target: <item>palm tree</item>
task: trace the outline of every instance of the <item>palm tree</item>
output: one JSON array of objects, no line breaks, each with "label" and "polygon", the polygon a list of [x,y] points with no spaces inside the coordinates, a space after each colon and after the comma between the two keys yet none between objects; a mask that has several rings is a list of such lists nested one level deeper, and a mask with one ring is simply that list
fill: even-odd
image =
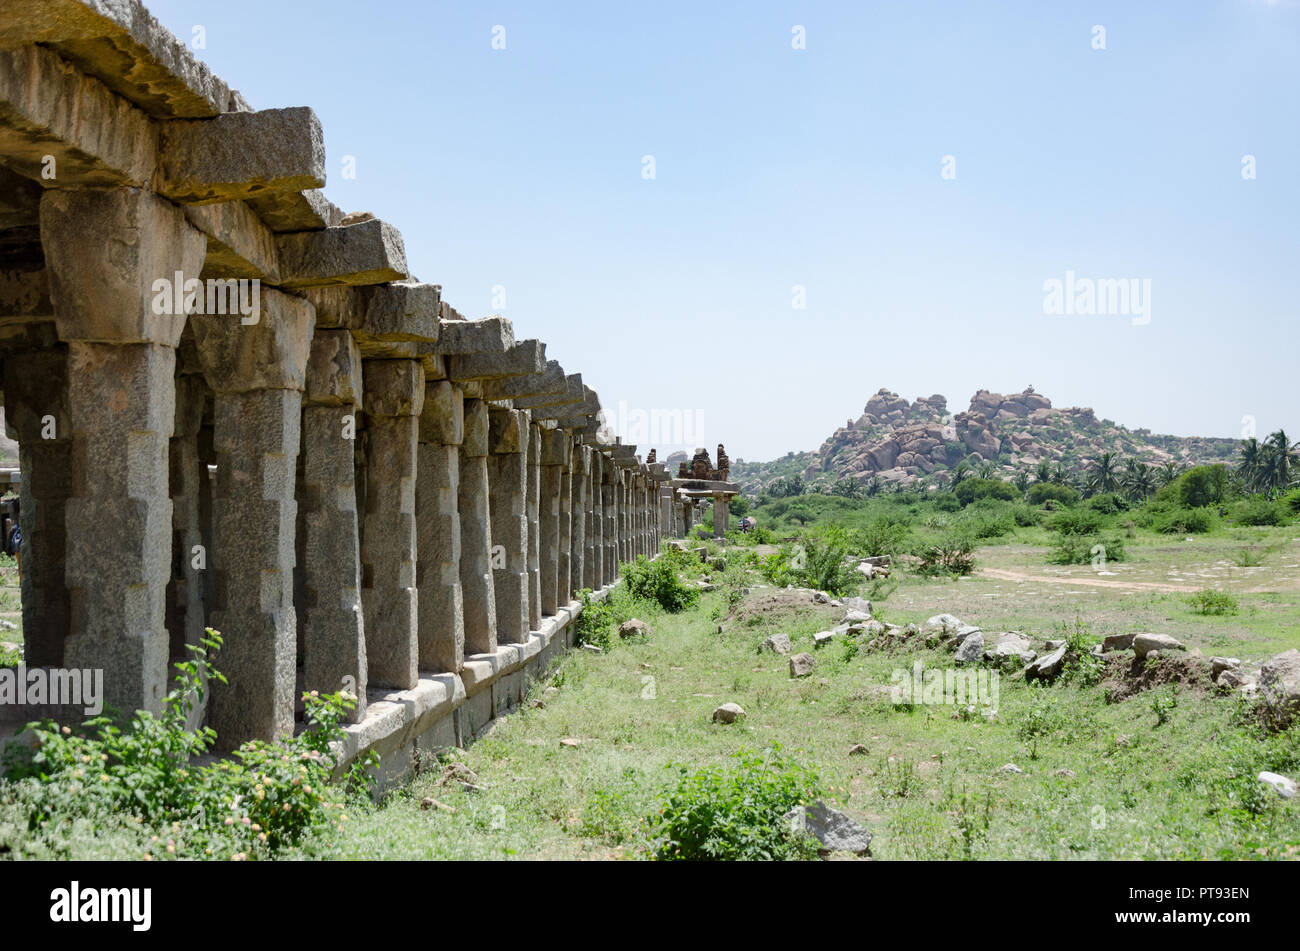
[{"label": "palm tree", "polygon": [[972,468],[968,461],[962,460],[952,471],[952,475],[950,487],[955,489],[963,480],[972,475]]},{"label": "palm tree", "polygon": [[1120,486],[1116,463],[1113,453],[1106,451],[1094,460],[1087,474],[1087,487],[1092,494],[1115,492]]},{"label": "palm tree", "polygon": [[1028,472],[1021,470],[1015,476],[1013,481],[1022,496],[1026,495],[1031,484],[1031,478]]},{"label": "palm tree", "polygon": [[1259,491],[1263,480],[1264,472],[1263,464],[1267,455],[1261,445],[1255,437],[1242,440],[1239,448],[1240,458],[1238,469],[1243,487],[1246,491],[1251,492]]},{"label": "palm tree", "polygon": [[1052,474],[1050,462],[1045,459],[1040,461],[1036,469],[1035,476],[1036,483],[1043,483],[1052,481]]},{"label": "palm tree", "polygon": [[1181,474],[1183,468],[1174,460],[1169,460],[1155,470],[1155,479],[1158,486],[1162,487],[1171,483],[1177,479]]},{"label": "palm tree", "polygon": [[1129,458],[1126,462],[1125,470],[1122,479],[1123,487],[1133,501],[1142,501],[1154,492],[1156,482],[1155,471],[1151,465],[1139,462],[1135,459]]},{"label": "palm tree", "polygon": [[1266,491],[1276,493],[1287,489],[1300,473],[1300,442],[1292,444],[1284,430],[1279,429],[1268,437],[1263,447],[1261,464],[1262,472],[1262,488]]},{"label": "palm tree", "polygon": [[986,461],[979,467],[978,474],[981,479],[989,479],[994,478],[996,471],[994,464],[990,461]]}]

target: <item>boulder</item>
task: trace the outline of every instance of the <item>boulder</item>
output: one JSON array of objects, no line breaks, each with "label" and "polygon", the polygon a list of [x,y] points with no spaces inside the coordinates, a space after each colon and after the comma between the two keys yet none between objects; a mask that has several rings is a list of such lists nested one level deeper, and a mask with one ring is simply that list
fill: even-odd
[{"label": "boulder", "polygon": [[1275,724],[1284,729],[1300,712],[1300,650],[1292,649],[1275,656],[1262,665],[1258,681],[1259,696],[1267,708]]},{"label": "boulder", "polygon": [[861,855],[868,854],[872,833],[848,816],[819,801],[809,806],[799,806],[784,815],[782,819],[792,828],[801,829],[819,841],[823,852],[845,851]]},{"label": "boulder", "polygon": [[1031,663],[1025,669],[1026,680],[1051,680],[1056,678],[1064,668],[1065,658],[1067,647],[1063,644],[1054,650]]},{"label": "boulder", "polygon": [[622,623],[619,627],[618,632],[620,637],[624,639],[639,636],[647,636],[652,633],[652,629],[643,621],[636,618],[632,618]]},{"label": "boulder", "polygon": [[1101,647],[1103,653],[1107,652],[1131,649],[1136,633],[1127,633],[1125,634],[1118,634],[1108,635],[1103,639]]},{"label": "boulder", "polygon": [[789,674],[791,678],[801,678],[811,675],[815,665],[815,660],[812,655],[804,652],[789,657]]},{"label": "boulder", "polygon": [[859,597],[854,596],[844,598],[843,602],[845,609],[860,611],[870,616],[872,612],[872,605],[870,601]]},{"label": "boulder", "polygon": [[1265,771],[1258,774],[1258,781],[1269,786],[1275,790],[1279,796],[1285,799],[1293,799],[1297,794],[1297,786],[1296,782],[1280,774]]},{"label": "boulder", "polygon": [[922,627],[922,631],[927,634],[940,633],[947,636],[954,634],[963,626],[962,622],[954,616],[947,614],[940,614],[929,618]]},{"label": "boulder", "polygon": [[820,648],[829,644],[833,639],[836,632],[832,631],[822,631],[814,634],[813,637],[814,648]]},{"label": "boulder", "polygon": [[842,624],[851,625],[860,623],[864,623],[871,620],[871,616],[868,612],[864,612],[857,610],[848,610],[841,621]]},{"label": "boulder", "polygon": [[712,716],[713,721],[728,724],[735,722],[739,718],[745,716],[745,712],[742,707],[732,701],[721,705],[714,710]]},{"label": "boulder", "polygon": [[1224,690],[1230,690],[1240,688],[1247,684],[1247,679],[1237,668],[1225,668],[1218,673],[1213,679],[1214,684]]},{"label": "boulder", "polygon": [[958,646],[955,657],[955,662],[959,665],[979,663],[983,659],[984,651],[984,641],[983,634],[979,631],[974,631],[966,636]]},{"label": "boulder", "polygon": [[985,660],[997,666],[1002,666],[1008,664],[1018,664],[1022,665],[1030,663],[1036,658],[1037,654],[1031,647],[1031,642],[1029,638],[1021,634],[1012,632],[999,635],[993,645],[985,654]]},{"label": "boulder", "polygon": [[1149,633],[1140,633],[1135,635],[1131,646],[1136,657],[1140,659],[1145,658],[1150,652],[1157,651],[1186,650],[1185,646],[1176,639],[1168,635]]},{"label": "boulder", "polygon": [[1209,659],[1211,666],[1211,678],[1216,680],[1223,671],[1231,669],[1235,670],[1240,668],[1241,661],[1236,658],[1229,658],[1214,656]]},{"label": "boulder", "polygon": [[792,644],[788,636],[783,633],[779,633],[770,636],[763,641],[759,651],[768,651],[783,655],[789,654],[792,649]]}]

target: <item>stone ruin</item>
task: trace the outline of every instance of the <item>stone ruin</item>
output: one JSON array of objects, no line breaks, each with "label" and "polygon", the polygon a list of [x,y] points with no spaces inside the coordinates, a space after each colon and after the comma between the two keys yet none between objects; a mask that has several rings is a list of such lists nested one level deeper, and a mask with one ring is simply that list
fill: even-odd
[{"label": "stone ruin", "polygon": [[211,625],[226,638],[216,663],[230,683],[214,685],[204,715],[224,748],[293,731],[299,691],[350,689],[360,698],[345,755],[376,749],[391,779],[408,770],[418,750],[464,743],[520,700],[526,680],[570,640],[578,590],[612,584],[620,561],[658,553],[666,470],[601,434],[598,394],[500,316],[468,320],[442,299],[440,287],[412,277],[397,228],[368,214],[346,215],[322,194],[326,168],[321,125],[310,107],[254,110],[134,0],[6,0],[0,11],[0,335],[5,422],[21,456],[22,615],[28,664],[103,669],[106,701],[121,710],[159,709],[177,662]]},{"label": "stone ruin", "polygon": [[700,516],[699,509],[712,502],[714,521],[714,536],[724,537],[729,527],[729,502],[739,491],[739,486],[728,481],[730,463],[723,444],[719,443],[717,449],[718,466],[714,466],[706,449],[698,448],[689,463],[684,460],[679,462],[677,477],[660,490],[662,512],[660,518],[661,525],[668,526],[675,537],[687,537]]}]

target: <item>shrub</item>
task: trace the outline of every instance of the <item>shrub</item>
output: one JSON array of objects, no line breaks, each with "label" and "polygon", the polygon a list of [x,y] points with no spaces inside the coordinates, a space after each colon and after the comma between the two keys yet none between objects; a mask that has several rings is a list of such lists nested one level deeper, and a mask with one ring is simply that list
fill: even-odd
[{"label": "shrub", "polygon": [[1015,521],[1008,508],[994,503],[981,502],[973,505],[964,512],[958,523],[961,529],[975,539],[998,538],[1013,530]]},{"label": "shrub", "polygon": [[1300,515],[1300,486],[1286,493],[1280,501],[1286,506],[1293,515]]},{"label": "shrub", "polygon": [[1115,515],[1129,508],[1128,501],[1118,494],[1113,492],[1097,494],[1088,500],[1088,507],[1095,511],[1105,515]]},{"label": "shrub", "polygon": [[1032,507],[1023,503],[1015,505],[1012,509],[1012,516],[1017,526],[1024,527],[1029,527],[1039,524],[1041,516],[1040,512]]},{"label": "shrub", "polygon": [[958,511],[962,507],[962,503],[954,493],[950,492],[937,492],[930,500],[935,510],[949,513]]},{"label": "shrub", "polygon": [[904,549],[910,533],[910,528],[907,522],[896,517],[881,516],[874,519],[858,532],[855,541],[856,547],[864,554],[868,556],[895,554]]},{"label": "shrub", "polygon": [[1094,510],[1086,508],[1060,510],[1046,520],[1045,525],[1048,529],[1064,535],[1096,535],[1105,523],[1105,519],[1102,514]]},{"label": "shrub", "polygon": [[609,649],[612,644],[613,610],[607,599],[600,601],[592,601],[590,589],[583,589],[579,594],[581,610],[575,622],[575,642],[576,646],[589,645],[599,647],[603,650]]},{"label": "shrub", "polygon": [[1239,524],[1250,526],[1277,526],[1285,524],[1289,521],[1289,508],[1281,502],[1276,503],[1258,496],[1238,502],[1229,513]]},{"label": "shrub", "polygon": [[1156,513],[1151,525],[1156,531],[1166,534],[1202,534],[1210,531],[1214,523],[1214,516],[1209,508],[1190,509],[1186,508],[1177,508]]},{"label": "shrub", "polygon": [[845,563],[847,548],[842,536],[823,539],[808,538],[805,545],[806,563],[801,575],[804,585],[833,594],[843,594],[855,588],[861,577],[853,568]]},{"label": "shrub", "polygon": [[1014,501],[1020,498],[1020,494],[1014,485],[995,478],[971,478],[963,481],[955,487],[954,494],[963,506],[968,505],[975,500],[988,498],[1006,501]]},{"label": "shrub", "polygon": [[89,720],[76,729],[47,720],[29,725],[37,740],[35,748],[19,748],[6,755],[5,805],[26,812],[26,830],[13,842],[0,842],[5,852],[47,854],[69,847],[69,829],[89,826],[94,836],[139,830],[159,833],[143,844],[150,858],[266,858],[346,821],[343,800],[369,791],[366,770],[374,763],[374,755],[354,764],[343,787],[329,785],[337,761],[331,744],[343,737],[340,724],[356,700],[346,693],[321,696],[314,692],[303,696],[308,728],[297,736],[243,745],[232,758],[198,765],[194,761],[207,755],[217,737],[211,727],[188,731],[185,722],[211,680],[226,681],[210,660],[222,645],[221,635],[209,628],[200,645],[189,645],[194,659],[177,665],[176,688],[164,699],[160,716],[139,710],[122,726],[106,715]]},{"label": "shrub", "polygon": [[1080,496],[1077,490],[1070,486],[1058,483],[1046,482],[1039,482],[1030,487],[1028,493],[1028,501],[1033,505],[1038,506],[1049,500],[1068,506],[1076,505],[1080,501]]},{"label": "shrub", "polygon": [[648,818],[652,858],[663,860],[776,860],[810,858],[816,856],[816,844],[805,835],[790,830],[780,818],[796,807],[812,803],[819,797],[820,781],[814,772],[783,757],[775,744],[765,755],[745,749],[733,754],[734,766],[708,766],[693,770],[682,764],[672,764],[682,774],[675,788],[661,800],[659,811]]},{"label": "shrub", "polygon": [[1178,481],[1178,498],[1184,508],[1194,509],[1217,504],[1223,501],[1227,485],[1227,470],[1225,466],[1220,465],[1203,465],[1194,467],[1182,475]]},{"label": "shrub", "polygon": [[1237,599],[1228,593],[1211,589],[1203,589],[1187,597],[1189,605],[1194,613],[1205,615],[1236,615],[1240,608]]},{"label": "shrub", "polygon": [[677,613],[695,605],[700,597],[699,589],[686,584],[679,578],[673,558],[662,558],[652,561],[644,555],[639,555],[635,562],[623,564],[623,582],[628,595],[635,599],[653,601],[669,613]]},{"label": "shrub", "polygon": [[968,536],[958,532],[950,532],[938,543],[921,545],[913,552],[918,559],[917,572],[925,576],[956,575],[970,574],[974,569],[974,541]]},{"label": "shrub", "polygon": [[[1065,565],[1092,563],[1097,558],[1099,565],[1107,561],[1119,562],[1126,559],[1126,551],[1122,540],[1119,536],[1079,535],[1061,535],[1049,553],[1047,559],[1049,563]],[[1100,546],[1102,550],[1095,550]]]}]

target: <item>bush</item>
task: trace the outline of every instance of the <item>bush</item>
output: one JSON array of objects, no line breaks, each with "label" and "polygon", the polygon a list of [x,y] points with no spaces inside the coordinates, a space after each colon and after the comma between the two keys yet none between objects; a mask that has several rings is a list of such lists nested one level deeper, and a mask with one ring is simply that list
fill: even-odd
[{"label": "bush", "polygon": [[813,858],[816,854],[816,843],[804,834],[792,831],[780,820],[783,815],[801,805],[809,804],[818,799],[820,783],[816,773],[783,757],[775,743],[766,755],[745,749],[734,754],[735,766],[708,766],[691,771],[686,765],[673,764],[682,775],[675,789],[661,800],[659,811],[648,818],[652,857],[661,860],[776,860]]},{"label": "bush", "polygon": [[1001,537],[1014,529],[1015,521],[1008,507],[985,500],[974,504],[965,511],[957,521],[960,529],[975,539],[984,539]]},{"label": "bush", "polygon": [[1277,526],[1286,524],[1289,520],[1289,508],[1281,502],[1273,502],[1258,496],[1238,502],[1228,513],[1239,525],[1256,526]]},{"label": "bush", "polygon": [[913,552],[918,559],[917,572],[925,576],[956,575],[968,575],[974,570],[974,542],[969,536],[958,532],[948,533],[939,543],[922,545]]},{"label": "bush", "polygon": [[811,538],[805,542],[806,564],[802,573],[803,582],[807,586],[836,595],[844,594],[855,588],[861,577],[854,568],[846,564],[847,547],[841,536],[819,540]]},{"label": "bush", "polygon": [[1223,465],[1203,465],[1194,467],[1182,475],[1178,481],[1178,498],[1183,508],[1196,509],[1222,502],[1227,486],[1227,468]]},{"label": "bush", "polygon": [[963,481],[955,488],[954,494],[963,506],[968,505],[974,501],[987,498],[1009,501],[1014,501],[1020,498],[1020,494],[1014,485],[998,479],[971,478]]},{"label": "bush", "polygon": [[1294,515],[1300,515],[1300,488],[1296,488],[1285,494],[1280,501]]},{"label": "bush", "polygon": [[953,492],[936,492],[930,500],[935,510],[950,513],[960,510],[963,504]]},{"label": "bush", "polygon": [[1097,495],[1089,499],[1087,504],[1089,508],[1104,515],[1115,515],[1129,508],[1128,501],[1116,493],[1111,492]]},{"label": "bush", "polygon": [[1017,526],[1024,527],[1029,527],[1039,524],[1041,517],[1041,513],[1036,509],[1023,503],[1015,505],[1012,509],[1012,516]]},{"label": "bush", "polygon": [[1237,599],[1230,594],[1212,589],[1204,589],[1187,597],[1189,605],[1194,613],[1205,615],[1234,615],[1238,613],[1239,607]]},{"label": "bush", "polygon": [[[187,717],[202,698],[208,680],[226,681],[210,660],[222,644],[221,635],[209,628],[200,645],[190,645],[194,659],[177,665],[176,688],[164,699],[160,716],[139,710],[121,727],[108,715],[88,720],[76,729],[47,720],[29,725],[37,740],[35,747],[12,749],[7,755],[3,801],[8,810],[26,811],[26,826],[13,841],[0,841],[0,850],[14,857],[24,854],[59,855],[75,839],[68,831],[80,826],[96,837],[103,835],[141,842],[150,858],[269,858],[317,833],[342,826],[346,819],[343,800],[369,791],[365,773],[375,757],[355,763],[343,788],[329,784],[337,760],[330,744],[342,738],[341,722],[356,700],[346,693],[320,696],[315,692],[303,696],[308,728],[297,736],[245,744],[229,759],[196,765],[195,760],[206,757],[217,737],[212,728],[186,729]],[[158,833],[144,842],[142,831]]]},{"label": "bush", "polygon": [[592,601],[590,589],[583,589],[579,594],[581,610],[575,621],[575,646],[590,645],[606,650],[612,646],[612,629],[614,621],[614,612],[607,598],[601,601]]},{"label": "bush", "polygon": [[906,521],[886,516],[881,516],[874,519],[858,532],[855,541],[856,547],[865,555],[872,556],[898,553],[904,549],[910,533],[910,528]]},{"label": "bush", "polygon": [[1062,484],[1049,482],[1039,482],[1030,487],[1028,493],[1028,500],[1030,504],[1038,506],[1049,500],[1068,506],[1076,505],[1080,500],[1080,496],[1077,490],[1070,486]]},{"label": "bush", "polygon": [[678,613],[697,604],[700,594],[699,589],[684,583],[678,576],[673,558],[662,558],[652,561],[644,555],[639,555],[635,562],[624,564],[622,576],[625,589],[631,598],[655,602],[668,613]]},{"label": "bush", "polygon": [[[1092,563],[1094,559],[1099,559],[1098,564],[1112,561],[1117,562],[1125,560],[1126,554],[1122,539],[1117,536],[1102,537],[1098,535],[1074,535],[1064,534],[1059,537],[1047,558],[1048,563],[1066,565]],[[1094,552],[1095,548],[1100,545],[1103,550]]]},{"label": "bush", "polygon": [[1156,513],[1151,527],[1163,534],[1202,534],[1210,531],[1214,523],[1214,516],[1211,510],[1206,508],[1195,509],[1177,508]]},{"label": "bush", "polygon": [[1097,511],[1085,508],[1062,510],[1051,515],[1045,522],[1045,527],[1063,535],[1096,535],[1105,523],[1105,518]]}]

